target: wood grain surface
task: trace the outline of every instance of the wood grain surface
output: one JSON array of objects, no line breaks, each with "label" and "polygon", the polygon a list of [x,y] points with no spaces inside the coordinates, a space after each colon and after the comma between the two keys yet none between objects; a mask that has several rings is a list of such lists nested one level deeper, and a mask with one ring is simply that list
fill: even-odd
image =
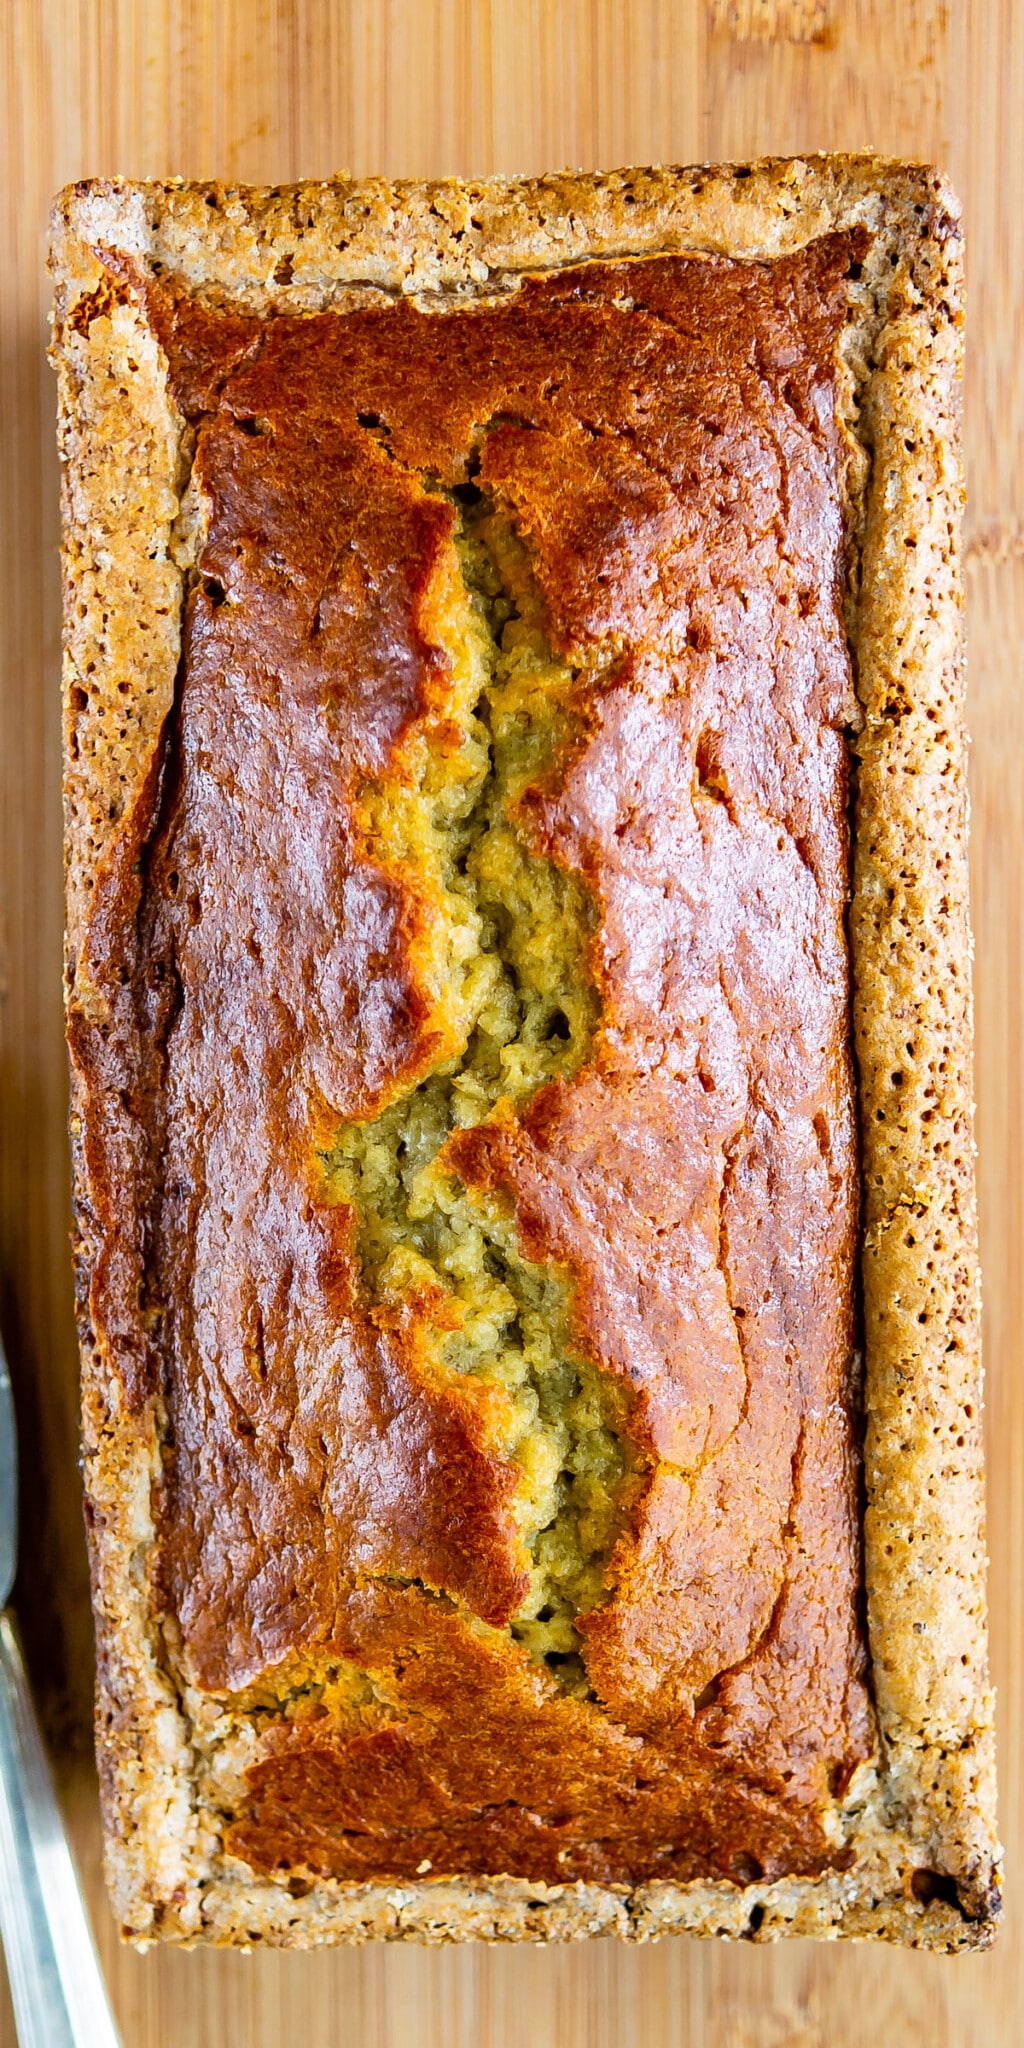
[{"label": "wood grain surface", "polygon": [[[1024,1916],[1020,1903],[1024,1417],[1021,1160],[1024,1152],[1024,729],[1018,673],[1024,641],[1024,0],[523,0],[0,0],[0,107],[3,153],[0,302],[0,1309],[15,1374],[24,1442],[24,1554],[19,1605],[126,2048],[327,2048],[870,2048],[1008,2048],[1024,2039]],[[53,383],[45,362],[44,228],[50,197],[65,180],[96,172],[274,181],[341,170],[415,175],[601,166],[865,146],[945,163],[966,203],[970,286],[968,571],[982,1228],[986,1272],[991,1592],[1009,1898],[1003,1933],[992,1955],[954,1960],[814,1944],[729,1948],[681,1940],[627,1953],[609,1944],[547,1952],[381,1948],[307,1956],[129,1953],[119,1950],[98,1877],[98,1829],[88,1750],[91,1651],[77,1474],[75,1356],[70,1311],[64,1069],[59,1000],[60,930],[57,505]],[[13,2022],[0,1986],[0,2048],[14,2048]]]}]

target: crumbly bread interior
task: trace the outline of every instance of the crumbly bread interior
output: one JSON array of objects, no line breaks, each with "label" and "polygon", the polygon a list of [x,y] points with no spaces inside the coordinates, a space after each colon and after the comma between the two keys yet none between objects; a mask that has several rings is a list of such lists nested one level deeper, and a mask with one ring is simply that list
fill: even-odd
[{"label": "crumbly bread interior", "polygon": [[357,1208],[363,1285],[385,1312],[411,1300],[432,1310],[432,1360],[441,1371],[467,1373],[505,1390],[503,1450],[523,1471],[515,1511],[531,1563],[531,1589],[510,1628],[570,1691],[584,1697],[588,1690],[574,1618],[607,1598],[609,1557],[640,1482],[636,1449],[622,1429],[630,1390],[573,1349],[568,1285],[557,1266],[524,1258],[510,1214],[466,1187],[445,1167],[444,1146],[450,1131],[483,1123],[501,1103],[519,1104],[555,1077],[573,1075],[589,1056],[599,1011],[586,956],[596,914],[582,879],[532,849],[516,800],[573,743],[575,672],[555,659],[542,629],[540,601],[522,544],[488,499],[472,485],[465,488],[455,543],[457,565],[436,623],[452,660],[452,714],[441,731],[418,732],[402,760],[403,776],[375,782],[363,793],[359,821],[373,858],[444,907],[429,928],[431,978],[453,1052],[371,1121],[345,1123],[321,1158],[331,1190]]}]

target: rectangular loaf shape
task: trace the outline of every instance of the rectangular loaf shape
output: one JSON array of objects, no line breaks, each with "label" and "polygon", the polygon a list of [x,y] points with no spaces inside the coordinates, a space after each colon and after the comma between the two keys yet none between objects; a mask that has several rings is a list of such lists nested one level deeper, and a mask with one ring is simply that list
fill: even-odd
[{"label": "rectangular loaf shape", "polygon": [[985,1659],[958,576],[959,240],[954,202],[936,175],[864,158],[459,186],[316,185],[276,192],[91,183],[58,202],[52,238],[65,488],[67,965],[89,1519],[100,1655],[98,1730],[110,1886],[133,1939],[567,1938],[594,1932],[870,1933],[945,1948],[987,1940],[999,1900]]}]

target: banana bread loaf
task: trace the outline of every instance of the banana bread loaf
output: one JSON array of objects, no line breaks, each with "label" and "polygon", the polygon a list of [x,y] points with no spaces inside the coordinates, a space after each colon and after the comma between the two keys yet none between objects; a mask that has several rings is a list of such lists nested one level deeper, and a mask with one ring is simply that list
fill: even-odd
[{"label": "banana bread loaf", "polygon": [[988,1938],[998,1898],[984,1655],[956,561],[957,222],[935,175],[839,158],[742,170],[427,188],[338,185],[259,193],[184,186],[82,185],[58,203],[54,238],[65,479],[69,989],[89,1503],[100,1652],[99,1741],[112,1887],[127,1934],[237,1941],[729,1931],[878,1932],[945,1948]]}]

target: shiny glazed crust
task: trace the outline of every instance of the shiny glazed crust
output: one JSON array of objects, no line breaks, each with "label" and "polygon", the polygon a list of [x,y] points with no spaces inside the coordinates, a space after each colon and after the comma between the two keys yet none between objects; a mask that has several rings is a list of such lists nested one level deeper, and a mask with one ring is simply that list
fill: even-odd
[{"label": "shiny glazed crust", "polygon": [[549,1887],[508,1878],[359,1886],[320,1881],[297,1897],[221,1853],[218,1816],[196,1798],[201,1719],[168,1681],[147,1575],[162,1418],[153,1405],[132,1415],[89,1319],[89,1287],[109,1191],[93,1169],[72,1097],[88,1503],[100,1656],[98,1731],[111,1894],[128,1938],[303,1945],[335,1940],[569,1939],[606,1931],[637,1941],[680,1929],[769,1940],[786,1933],[876,1936],[941,1949],[985,1945],[994,1930],[1000,1883],[985,1635],[978,1303],[971,1125],[971,1033],[959,574],[960,253],[956,201],[936,173],[867,157],[475,184],[328,183],[268,191],[97,182],[68,189],[55,207],[52,240],[64,487],[65,704],[69,1026],[104,1001],[87,967],[102,928],[105,886],[132,851],[132,815],[152,772],[179,660],[182,577],[179,496],[188,456],[160,350],[140,312],[110,295],[97,247],[127,253],[141,269],[171,272],[194,293],[253,311],[318,309],[370,293],[485,296],[514,288],[520,274],[595,257],[692,250],[768,259],[860,222],[873,233],[845,339],[847,425],[853,439],[855,562],[848,622],[865,722],[858,744],[851,938],[862,1141],[867,1604],[880,1751],[849,1788],[836,1817],[850,1867],[809,1881]]}]

